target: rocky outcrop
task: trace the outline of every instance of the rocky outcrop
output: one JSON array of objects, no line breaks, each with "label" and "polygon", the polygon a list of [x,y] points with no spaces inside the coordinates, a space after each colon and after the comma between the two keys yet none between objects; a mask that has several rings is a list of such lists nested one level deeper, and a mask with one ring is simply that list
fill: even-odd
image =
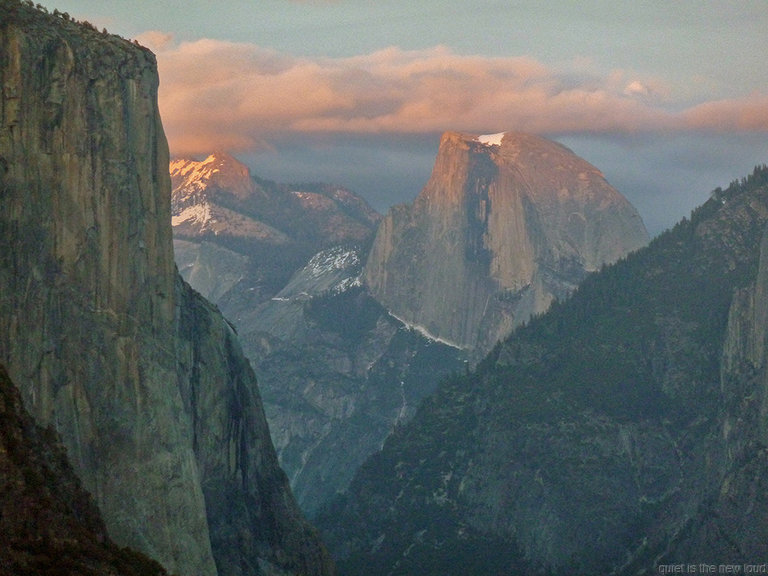
[{"label": "rocky outcrop", "polygon": [[[663,561],[668,563],[683,562],[682,558],[715,558],[731,564],[761,564],[754,559],[768,558],[768,429],[768,368],[766,364],[768,316],[768,229],[760,245],[760,261],[755,283],[737,291],[731,305],[723,349],[720,384],[721,400],[716,453],[720,458],[714,467],[712,497],[691,520],[683,533],[670,544]],[[763,179],[768,185],[768,172],[763,172]]]},{"label": "rocky outcrop", "polygon": [[511,132],[490,136],[475,136],[450,132],[443,135],[432,176],[413,205],[393,207],[381,224],[367,262],[365,280],[373,295],[399,317],[461,347],[485,352],[502,336],[571,291],[586,274],[644,245],[649,238],[637,212],[603,177],[598,170],[561,145],[536,136]]},{"label": "rocky outcrop", "polygon": [[167,574],[159,564],[134,551],[116,546],[109,537],[98,509],[90,494],[85,491],[67,460],[66,451],[51,428],[44,429],[38,426],[24,408],[19,392],[9,378],[4,368],[0,365],[0,573],[21,576],[53,573],[65,575],[94,574],[116,574],[128,576],[151,575],[161,576]]},{"label": "rocky outcrop", "polygon": [[707,203],[645,248],[587,278],[568,300],[555,305],[499,344],[471,373],[444,381],[409,424],[395,431],[381,451],[363,464],[347,493],[317,518],[344,574],[603,574],[634,575],[656,573],[681,565],[762,565],[768,539],[765,364],[768,198],[768,168],[762,167],[749,177],[715,193]]},{"label": "rocky outcrop", "polygon": [[6,247],[0,254],[0,360],[20,384],[25,406],[42,425],[51,425],[61,434],[74,468],[99,505],[111,537],[121,545],[130,545],[161,562],[170,571],[188,574],[329,574],[332,570],[322,545],[298,512],[270,441],[254,376],[228,323],[178,278],[173,261],[168,151],[158,112],[156,66],[153,54],[124,40],[11,0],[0,1],[0,217],[0,236]]}]

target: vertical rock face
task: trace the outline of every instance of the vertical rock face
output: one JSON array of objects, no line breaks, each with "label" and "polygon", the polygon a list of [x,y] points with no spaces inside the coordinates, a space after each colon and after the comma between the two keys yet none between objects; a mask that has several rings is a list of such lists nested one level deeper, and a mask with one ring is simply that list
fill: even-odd
[{"label": "vertical rock face", "polygon": [[553,298],[567,295],[586,274],[644,245],[649,237],[635,209],[606,181],[598,170],[562,146],[534,135],[508,133],[488,136],[447,133],[443,136],[431,178],[413,205],[394,207],[382,222],[366,266],[366,282],[375,296],[405,321],[425,327],[430,333],[467,348],[486,350],[510,329],[547,308]]},{"label": "vertical rock face", "polygon": [[690,536],[672,548],[672,559],[710,555],[734,561],[740,558],[765,558],[768,554],[768,454],[768,371],[766,364],[768,315],[768,232],[762,239],[757,279],[754,284],[737,292],[731,306],[722,359],[720,426],[718,438],[722,459],[718,464],[718,488],[709,505],[695,517]]},{"label": "vertical rock face", "polygon": [[169,571],[188,574],[296,573],[321,575],[331,570],[323,548],[298,512],[274,454],[253,375],[228,324],[178,277],[173,262],[167,146],[158,114],[156,65],[152,54],[121,39],[40,12],[15,1],[0,1],[0,234],[0,360],[21,384],[24,403],[39,422],[59,430],[75,469],[100,506],[110,535],[121,545],[131,545],[160,561]]}]

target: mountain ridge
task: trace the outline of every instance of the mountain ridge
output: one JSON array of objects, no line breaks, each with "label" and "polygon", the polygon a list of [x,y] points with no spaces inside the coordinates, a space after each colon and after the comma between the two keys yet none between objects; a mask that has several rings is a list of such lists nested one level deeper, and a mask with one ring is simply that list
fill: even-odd
[{"label": "mountain ridge", "polygon": [[[284,286],[294,272],[303,266],[318,251],[338,245],[366,245],[380,216],[363,199],[342,187],[326,184],[306,184],[296,185],[277,183],[252,175],[249,168],[227,153],[215,152],[201,161],[176,158],[170,164],[172,186],[171,203],[176,259],[183,277],[197,287],[206,296],[217,293],[214,299],[228,317],[235,319],[272,297]],[[226,272],[211,273],[226,266]]]},{"label": "mountain ridge", "polygon": [[726,190],[716,190],[708,202],[647,246],[586,278],[570,297],[516,330],[479,363],[474,372],[444,381],[408,424],[397,430],[381,450],[361,467],[348,493],[318,516],[318,522],[344,575],[481,573],[645,575],[663,565],[699,562],[745,564],[765,556],[767,502],[760,494],[768,476],[764,444],[766,384],[764,302],[768,240],[768,168],[763,167]]},{"label": "mountain ridge", "polygon": [[[378,221],[379,216],[363,199],[340,186],[319,183],[297,184],[280,184],[253,176],[248,167],[227,153],[215,152],[201,161],[179,158],[173,159],[169,165],[172,183],[172,204],[174,217],[179,218],[181,211],[188,207],[203,203],[218,205],[276,229],[289,238],[300,240],[308,231],[290,220],[297,218],[310,218],[312,234],[306,238],[327,248],[332,243],[363,241],[372,225]],[[323,226],[320,219],[312,217],[314,213],[324,214],[329,221]],[[177,235],[184,235],[184,230],[178,227],[182,222],[178,220],[177,225]]]}]

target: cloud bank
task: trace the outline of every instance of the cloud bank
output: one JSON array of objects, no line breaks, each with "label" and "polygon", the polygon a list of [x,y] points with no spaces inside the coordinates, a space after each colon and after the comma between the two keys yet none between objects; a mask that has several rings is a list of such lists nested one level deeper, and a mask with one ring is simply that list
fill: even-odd
[{"label": "cloud bank", "polygon": [[350,58],[301,58],[246,44],[205,39],[178,44],[166,34],[148,33],[138,39],[157,53],[161,80],[160,107],[172,154],[200,154],[215,149],[250,152],[307,135],[358,134],[409,135],[439,133],[449,129],[486,134],[510,129],[545,134],[627,134],[659,131],[768,132],[768,94],[754,94],[738,99],[699,102],[688,108],[668,99],[665,87],[651,79],[633,78],[618,70],[606,76],[586,72],[576,62],[571,70],[555,70],[530,57],[500,58],[460,55],[443,46],[413,52],[392,48]]}]

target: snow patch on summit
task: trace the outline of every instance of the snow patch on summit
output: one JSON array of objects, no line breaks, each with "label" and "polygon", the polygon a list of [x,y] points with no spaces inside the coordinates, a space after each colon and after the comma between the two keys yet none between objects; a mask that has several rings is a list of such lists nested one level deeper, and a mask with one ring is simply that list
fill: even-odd
[{"label": "snow patch on summit", "polygon": [[356,251],[345,249],[341,247],[337,247],[317,253],[313,256],[305,267],[304,271],[312,277],[316,278],[322,275],[335,270],[348,270],[360,264],[360,258]]},{"label": "snow patch on summit", "polygon": [[504,137],[506,133],[502,132],[500,133],[484,135],[481,135],[476,138],[477,141],[487,146],[500,146]]}]

